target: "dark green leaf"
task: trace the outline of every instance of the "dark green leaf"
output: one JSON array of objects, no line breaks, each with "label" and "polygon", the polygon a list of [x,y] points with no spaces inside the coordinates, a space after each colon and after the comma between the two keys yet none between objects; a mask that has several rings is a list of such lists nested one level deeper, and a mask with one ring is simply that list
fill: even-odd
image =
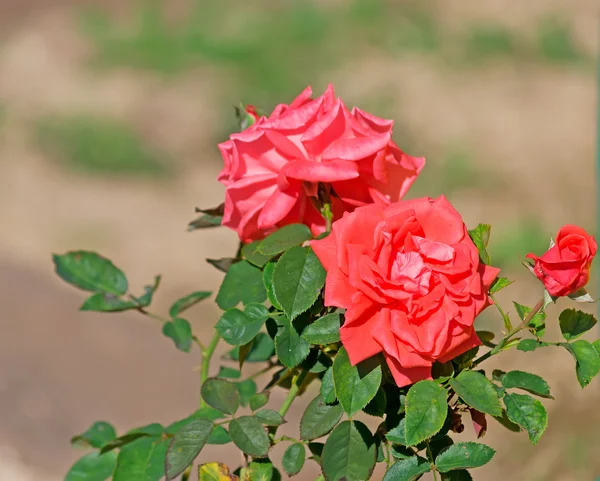
[{"label": "dark green leaf", "polygon": [[579,337],[594,327],[597,323],[597,321],[592,314],[590,314],[574,309],[566,309],[559,315],[559,322],[562,334],[567,341],[571,341]]},{"label": "dark green leaf", "polygon": [[398,425],[389,430],[385,435],[385,436],[390,442],[398,444],[403,446],[407,446],[406,437],[406,418],[402,417],[399,422]]},{"label": "dark green leaf", "polygon": [[304,464],[306,454],[304,445],[300,443],[294,443],[289,446],[284,453],[282,460],[283,469],[289,476],[293,476],[297,474],[302,468]]},{"label": "dark green leaf", "polygon": [[286,422],[281,415],[276,411],[269,409],[261,409],[255,413],[255,417],[263,424],[267,426],[278,426]]},{"label": "dark green leaf", "polygon": [[[534,328],[538,337],[542,337],[545,332],[545,323],[546,315],[544,311],[540,311],[535,314],[529,322],[528,325],[529,327]],[[524,321],[526,317],[530,312],[531,308],[522,305],[515,302],[513,303],[521,320]]]},{"label": "dark green leaf", "polygon": [[525,339],[520,341],[517,347],[517,350],[525,352],[533,351],[541,347],[545,347],[549,345],[548,343],[535,340],[536,339]]},{"label": "dark green leaf", "polygon": [[340,420],[343,414],[343,410],[340,404],[332,405],[328,405],[324,403],[320,396],[317,396],[308,406],[301,419],[300,424],[300,435],[302,440],[314,440],[326,434],[333,429]]},{"label": "dark green leaf", "polygon": [[135,308],[137,307],[137,303],[133,301],[125,301],[111,293],[105,292],[99,292],[94,294],[93,294],[84,301],[80,308],[81,311],[104,312],[118,312]]},{"label": "dark green leaf", "polygon": [[207,444],[216,445],[222,445],[231,442],[231,439],[226,429],[221,426],[215,426],[210,434],[208,439]]},{"label": "dark green leaf", "polygon": [[479,252],[479,257],[483,263],[489,265],[491,261],[490,257],[487,251],[487,245],[489,241],[491,226],[487,224],[480,224],[475,228],[468,231],[471,238],[473,242],[477,248]]},{"label": "dark green leaf", "polygon": [[469,442],[462,442],[450,446],[442,451],[435,459],[435,464],[438,470],[443,473],[450,471],[456,470],[476,468],[484,465],[490,461],[496,452],[490,447],[481,443]]},{"label": "dark green leaf", "polygon": [[474,481],[470,474],[467,470],[458,470],[456,471],[451,471],[447,473],[442,473],[442,481]]},{"label": "dark green leaf", "polygon": [[324,372],[332,366],[332,360],[323,351],[316,349],[312,349],[309,353],[309,355],[301,365],[302,369],[307,369],[311,373],[318,374]]},{"label": "dark green leaf", "polygon": [[481,412],[496,416],[501,415],[502,409],[500,401],[492,384],[483,374],[473,371],[463,371],[455,378],[450,380],[450,384],[455,391],[462,399],[466,403],[470,406]]},{"label": "dark green leaf", "polygon": [[86,251],[74,251],[61,255],[53,255],[56,273],[66,282],[86,291],[93,292],[104,292],[119,296],[125,294],[128,288],[128,282],[123,272],[119,269],[109,260],[94,252]]},{"label": "dark green leaf", "polygon": [[264,429],[260,420],[253,416],[242,416],[232,420],[229,425],[229,433],[234,444],[245,453],[252,456],[265,456],[268,452],[270,445],[268,436]]},{"label": "dark green leaf", "polygon": [[101,448],[109,442],[115,440],[117,436],[114,427],[110,424],[103,421],[93,423],[84,433],[74,437],[70,440],[73,447],[84,447]]},{"label": "dark green leaf", "polygon": [[251,398],[256,394],[257,390],[257,386],[255,382],[251,379],[247,379],[237,383],[237,385],[240,401],[241,406],[247,406],[249,403]]},{"label": "dark green leaf", "polygon": [[239,261],[239,259],[233,258],[229,258],[213,259],[207,258],[206,261],[218,270],[226,273],[230,269],[232,265]]},{"label": "dark green leaf", "polygon": [[165,474],[165,462],[168,445],[168,441],[149,437],[144,437],[122,447],[118,455],[116,468],[113,477],[113,481],[159,481]]},{"label": "dark green leaf", "polygon": [[221,226],[222,216],[216,216],[207,214],[203,214],[192,221],[188,223],[188,228],[186,229],[190,232],[199,229],[217,227]]},{"label": "dark green leaf", "polygon": [[136,432],[132,432],[119,437],[116,439],[107,443],[101,448],[100,453],[103,454],[122,447],[123,446],[131,443],[141,438],[148,437],[152,437],[152,435],[146,433]]},{"label": "dark green leaf", "polygon": [[445,389],[433,381],[427,380],[416,382],[409,390],[406,399],[405,411],[406,413],[406,441],[408,446],[414,446],[431,437],[441,430],[446,418],[448,409],[447,405]]},{"label": "dark green leaf", "polygon": [[550,388],[546,381],[539,376],[525,372],[516,370],[505,373],[501,380],[504,387],[508,389],[513,388],[518,388],[543,397],[552,398],[550,394]]},{"label": "dark green leaf", "polygon": [[351,416],[365,407],[368,403],[375,395],[381,383],[382,377],[382,371],[377,358],[371,358],[358,364],[357,366],[352,366],[346,350],[342,347],[338,352],[335,358],[333,366],[333,376],[336,396],[347,414]]},{"label": "dark green leaf", "polygon": [[364,481],[370,478],[376,462],[376,446],[372,435],[368,428],[362,423],[357,421],[344,421],[337,426],[329,436],[325,444],[322,455],[321,463],[324,475],[328,481]]},{"label": "dark green leaf", "polygon": [[224,418],[225,414],[213,408],[209,407],[203,407],[198,410],[191,415],[181,420],[175,422],[170,425],[166,428],[165,432],[169,434],[174,434],[185,425],[190,422],[197,419],[203,419],[213,421]]},{"label": "dark green leaf", "polygon": [[592,344],[584,340],[578,340],[564,345],[571,353],[576,360],[576,372],[578,381],[582,387],[586,387],[591,381],[600,371],[600,356]]},{"label": "dark green leaf", "polygon": [[193,461],[198,455],[206,443],[214,426],[212,422],[207,420],[198,419],[190,422],[184,426],[174,435],[169,444],[165,462],[165,471],[167,480],[172,480],[184,471]]},{"label": "dark green leaf", "polygon": [[221,366],[218,374],[217,377],[220,378],[238,379],[242,376],[239,370],[227,367]]},{"label": "dark green leaf", "polygon": [[246,261],[241,261],[231,266],[226,274],[215,301],[219,307],[224,310],[234,307],[241,302],[245,305],[253,302],[260,303],[266,301],[266,292],[263,284],[261,270]]},{"label": "dark green leaf", "polygon": [[288,317],[292,321],[299,315],[311,307],[316,300],[325,282],[325,270],[311,248],[293,247],[284,253],[276,264],[273,279],[273,287],[275,297]]},{"label": "dark green leaf", "polygon": [[385,391],[382,387],[380,387],[373,399],[364,407],[364,412],[372,416],[383,417],[385,414],[387,406],[387,399]]},{"label": "dark green leaf", "polygon": [[304,242],[312,239],[312,235],[309,228],[303,224],[291,224],[285,226],[271,234],[262,241],[258,247],[259,252],[265,255],[273,256],[283,252],[292,247],[300,245]]},{"label": "dark green leaf", "polygon": [[308,355],[310,351],[310,344],[304,338],[300,337],[293,324],[283,315],[283,326],[279,328],[278,332],[275,338],[275,347],[277,356],[282,364],[289,368],[293,368],[302,362]]},{"label": "dark green leaf", "polygon": [[[275,352],[274,342],[266,333],[260,332],[252,341],[250,345],[250,349],[244,360],[246,362],[264,362],[271,358]],[[239,352],[240,348],[236,347],[229,354],[232,360],[240,360]]]},{"label": "dark green leaf", "polygon": [[258,250],[260,245],[261,241],[254,241],[253,243],[245,244],[242,248],[242,256],[251,263],[261,268],[274,256],[270,255],[266,255]]},{"label": "dark green leaf", "polygon": [[323,400],[326,404],[330,404],[335,402],[336,398],[333,378],[333,367],[328,368],[323,377],[320,389],[320,393]]},{"label": "dark green leaf", "polygon": [[259,409],[268,403],[269,399],[269,392],[265,392],[256,394],[251,398],[250,397],[249,404],[250,408],[254,411]]},{"label": "dark green leaf", "polygon": [[144,287],[144,291],[145,291],[143,295],[139,297],[133,297],[133,298],[138,307],[146,307],[150,305],[152,301],[154,293],[158,289],[161,280],[161,276],[156,276],[152,285],[148,285]]},{"label": "dark green leaf", "polygon": [[216,329],[224,340],[230,344],[235,345],[244,345],[250,342],[258,333],[264,324],[269,315],[267,308],[263,304],[252,303],[247,305],[243,311],[236,308],[229,309],[223,313],[216,325]]},{"label": "dark green leaf", "polygon": [[[114,452],[108,452],[101,455],[97,452],[93,452],[84,456],[75,462],[65,477],[63,481],[104,481],[108,479],[112,476],[116,466],[117,460],[117,454]],[[13,479],[12,481],[17,481]]]},{"label": "dark green leaf", "polygon": [[209,297],[212,293],[208,291],[196,291],[178,300],[173,304],[169,310],[169,314],[172,318],[176,318],[181,313],[186,310],[190,308],[199,302]]},{"label": "dark green leaf", "polygon": [[332,313],[324,316],[310,324],[305,328],[302,334],[302,337],[312,344],[321,345],[325,345],[338,342],[340,341],[340,333],[341,321],[339,313]]},{"label": "dark green leaf", "polygon": [[533,445],[537,443],[546,429],[548,420],[547,413],[542,403],[528,395],[512,394],[507,394],[503,397],[506,408],[506,412],[509,420],[525,429],[529,434],[529,438]]},{"label": "dark green leaf", "polygon": [[508,286],[514,282],[504,277],[497,277],[492,284],[489,290],[490,294],[494,294],[498,292],[504,288]]},{"label": "dark green leaf", "polygon": [[187,320],[179,318],[177,318],[172,321],[169,321],[164,324],[162,331],[165,336],[168,337],[174,341],[176,347],[183,352],[189,352],[191,348],[193,337],[191,326]]},{"label": "dark green leaf", "polygon": [[421,475],[430,471],[431,467],[430,463],[424,458],[415,455],[398,461],[391,466],[385,474],[383,481],[416,481]]},{"label": "dark green leaf", "polygon": [[281,311],[282,309],[279,303],[275,297],[273,287],[273,277],[276,264],[275,262],[268,262],[265,266],[263,270],[263,281],[267,294],[268,300],[277,310]]},{"label": "dark green leaf", "polygon": [[239,406],[240,401],[238,392],[238,388],[236,384],[223,379],[209,378],[203,384],[201,388],[201,393],[202,397],[208,405],[222,412],[229,414],[235,414]]},{"label": "dark green leaf", "polygon": [[520,432],[522,428],[518,425],[512,422],[508,417],[506,410],[503,410],[502,415],[494,418],[497,421],[503,426],[507,429],[513,432]]}]

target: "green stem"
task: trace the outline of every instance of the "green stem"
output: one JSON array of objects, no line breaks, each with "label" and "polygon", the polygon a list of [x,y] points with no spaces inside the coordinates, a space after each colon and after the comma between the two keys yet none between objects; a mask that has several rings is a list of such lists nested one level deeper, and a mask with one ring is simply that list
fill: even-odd
[{"label": "green stem", "polygon": [[[211,359],[220,340],[220,336],[218,332],[215,333],[209,344],[206,348],[202,350],[202,362],[200,382],[200,387],[202,387],[202,384],[208,379],[210,363]],[[206,407],[206,404],[202,397],[200,399],[200,407]]]},{"label": "green stem", "polygon": [[517,334],[524,329],[528,327],[529,323],[533,318],[536,314],[542,310],[544,306],[544,297],[538,301],[538,302],[534,307],[527,315],[524,319],[521,324],[514,328],[506,334],[504,338],[499,342],[497,346],[473,362],[473,367],[474,367],[501,351],[511,338],[512,338]]},{"label": "green stem", "polygon": [[492,300],[497,309],[502,317],[504,322],[505,328],[507,331],[511,331],[513,328],[512,324],[511,324],[509,316],[504,312],[500,305],[492,294],[489,294],[489,296]]},{"label": "green stem", "polygon": [[283,418],[290,408],[299,391],[302,384],[308,373],[308,371],[303,371],[299,374],[297,374],[293,377],[290,390],[284,402],[279,411],[279,413]]},{"label": "green stem", "polygon": [[322,211],[323,217],[325,218],[326,222],[326,232],[331,232],[331,230],[333,214],[331,210],[331,204],[326,202],[323,206]]},{"label": "green stem", "polygon": [[433,476],[434,481],[438,480],[437,474],[437,470],[434,463],[434,458],[430,446],[428,439],[426,442],[427,454],[429,459],[431,463]]}]

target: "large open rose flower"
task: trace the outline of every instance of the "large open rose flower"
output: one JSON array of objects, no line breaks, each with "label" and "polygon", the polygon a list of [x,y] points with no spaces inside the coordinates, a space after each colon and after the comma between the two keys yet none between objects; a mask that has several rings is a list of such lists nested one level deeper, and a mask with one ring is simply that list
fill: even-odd
[{"label": "large open rose flower", "polygon": [[315,235],[325,231],[325,221],[319,210],[320,204],[330,201],[334,219],[340,218],[344,212],[374,202],[387,204],[399,200],[407,191],[423,167],[425,159],[408,156],[391,140],[393,121],[381,119],[355,108],[350,112],[329,86],[324,95],[315,99],[310,98],[312,91],[309,87],[289,105],[279,104],[268,118],[262,117],[244,131],[231,135],[229,140],[219,145],[224,161],[224,167],[217,179],[227,187],[223,224],[235,230],[243,241],[257,240],[284,225],[292,223],[303,223],[309,226]]},{"label": "large open rose flower", "polygon": [[589,282],[591,264],[597,251],[597,241],[582,228],[574,225],[565,225],[559,230],[554,243],[548,251],[540,257],[530,253],[526,256],[536,261],[532,271],[543,283],[550,295],[556,297],[569,295],[584,287]]},{"label": "large open rose flower", "polygon": [[358,208],[333,224],[332,232],[325,238],[311,243],[313,249],[327,271],[325,290],[325,305],[346,308],[345,322],[341,329],[341,339],[353,365],[382,351],[397,384],[403,386],[431,377],[431,366],[435,361],[446,362],[480,343],[474,329],[474,318],[491,303],[487,291],[500,270],[480,263],[477,249],[470,238],[461,217],[444,196],[435,199],[427,198],[398,202],[388,206],[375,204]]}]

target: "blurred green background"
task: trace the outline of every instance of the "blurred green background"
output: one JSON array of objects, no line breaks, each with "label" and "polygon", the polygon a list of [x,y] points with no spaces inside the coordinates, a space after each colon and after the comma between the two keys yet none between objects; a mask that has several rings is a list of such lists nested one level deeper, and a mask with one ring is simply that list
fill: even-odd
[{"label": "blurred green background", "polygon": [[[395,140],[407,153],[426,157],[428,164],[409,196],[446,194],[471,226],[481,221],[493,224],[491,251],[494,263],[521,281],[505,299],[534,303],[540,290],[519,265],[528,252],[542,253],[559,225],[575,222],[595,232],[595,66],[598,53],[598,11],[594,0],[517,1],[275,0],[162,0],[77,2],[73,0],[0,0],[0,219],[4,228],[0,231],[0,304],[8,306],[0,320],[6,344],[0,344],[0,358],[8,372],[0,381],[0,404],[16,410],[0,427],[0,479],[58,480],[71,459],[67,437],[104,413],[126,426],[160,417],[167,420],[195,404],[193,361],[174,353],[153,329],[123,318],[106,327],[106,317],[76,313],[78,296],[61,288],[51,276],[49,252],[82,247],[109,254],[140,285],[159,272],[165,274],[165,291],[158,304],[194,287],[215,288],[220,278],[202,259],[231,255],[236,239],[226,231],[186,235],[184,230],[196,207],[219,204],[224,190],[215,180],[221,163],[216,145],[236,128],[232,106],[242,101],[268,110],[295,97],[308,84],[318,96],[330,82],[346,103],[396,121]],[[495,465],[480,474],[482,480],[502,479],[499,468],[509,462],[516,480],[593,480],[600,472],[595,408],[600,392],[594,384],[581,394],[573,377],[571,360],[535,353],[533,369],[557,386],[549,433],[534,451],[525,440],[490,428],[491,442],[500,450]],[[206,333],[218,315],[214,309],[198,312],[198,329]],[[489,311],[481,321],[489,328],[500,328],[497,316]],[[176,367],[186,373],[179,382],[171,379]],[[165,391],[159,382],[177,382]],[[32,343],[44,331],[44,342]]]}]

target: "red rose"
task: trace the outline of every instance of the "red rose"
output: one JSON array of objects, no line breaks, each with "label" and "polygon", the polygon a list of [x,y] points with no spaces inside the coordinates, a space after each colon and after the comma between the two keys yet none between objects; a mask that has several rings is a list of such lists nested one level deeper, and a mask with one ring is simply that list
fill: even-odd
[{"label": "red rose", "polygon": [[399,200],[414,181],[424,165],[424,159],[409,156],[400,150],[391,139],[393,121],[377,118],[356,108],[349,111],[340,99],[335,98],[333,89],[330,85],[324,95],[314,100],[310,98],[312,91],[309,87],[289,105],[279,104],[268,118],[263,117],[244,131],[231,135],[229,140],[219,145],[224,161],[224,167],[218,178],[227,188],[223,224],[235,230],[244,242],[259,239],[281,226],[292,223],[303,223],[309,226],[314,234],[321,234],[325,228],[325,222],[318,209],[320,196],[331,199],[334,219],[358,206],[379,202],[387,204]]},{"label": "red rose", "polygon": [[549,294],[555,297],[566,296],[580,289],[586,285],[590,276],[590,267],[597,250],[597,244],[594,238],[586,233],[585,229],[572,225],[565,225],[558,232],[555,242],[543,256],[538,257],[531,253],[526,256],[535,261],[533,272],[543,283]]},{"label": "red rose", "polygon": [[353,365],[382,351],[398,387],[431,378],[431,366],[435,361],[446,362],[480,343],[473,326],[476,316],[491,303],[487,293],[499,270],[480,263],[477,249],[471,240],[461,217],[443,195],[438,199],[425,198],[398,202],[388,206],[375,204],[358,208],[333,224],[332,233],[322,240],[312,241],[311,245],[327,272],[325,288],[325,305],[346,308],[345,322],[341,329],[341,338]]}]

